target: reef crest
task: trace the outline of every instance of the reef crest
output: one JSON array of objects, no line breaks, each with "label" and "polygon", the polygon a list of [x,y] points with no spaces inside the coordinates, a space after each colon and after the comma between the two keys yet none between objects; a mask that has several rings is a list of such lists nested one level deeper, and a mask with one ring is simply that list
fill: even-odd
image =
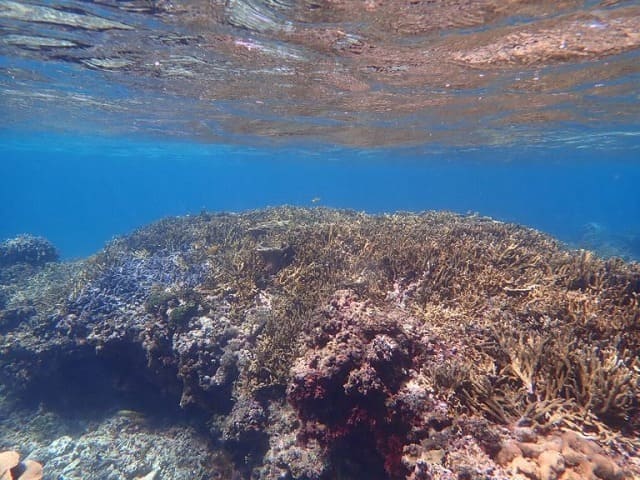
[{"label": "reef crest", "polygon": [[[632,478],[640,474],[637,439],[640,434],[640,265],[616,259],[603,260],[586,251],[572,251],[540,232],[482,217],[441,213],[370,215],[348,211],[283,207],[237,214],[212,214],[166,219],[116,240],[92,258],[73,264],[53,262],[26,270],[22,277],[0,276],[0,373],[4,387],[0,410],[12,413],[0,422],[0,448],[32,452],[51,478],[108,478],[138,478],[381,479]],[[71,413],[93,425],[81,431],[59,426]],[[173,452],[154,452],[150,445],[162,445]]]}]

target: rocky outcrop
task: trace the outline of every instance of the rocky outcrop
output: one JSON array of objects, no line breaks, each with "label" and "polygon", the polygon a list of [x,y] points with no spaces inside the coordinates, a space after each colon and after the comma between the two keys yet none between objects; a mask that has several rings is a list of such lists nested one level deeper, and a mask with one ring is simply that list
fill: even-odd
[{"label": "rocky outcrop", "polygon": [[5,267],[20,264],[27,264],[35,266],[41,266],[49,262],[54,262],[58,260],[59,256],[57,251],[51,242],[44,238],[30,235],[20,235],[16,237],[0,243],[0,267]]},{"label": "rocky outcrop", "polygon": [[447,348],[429,336],[416,320],[397,311],[385,312],[376,309],[370,302],[362,301],[350,291],[339,291],[315,321],[306,342],[306,354],[292,367],[292,377],[287,396],[303,423],[298,437],[304,442],[314,439],[332,454],[338,454],[341,449],[349,448],[354,458],[360,458],[363,466],[373,458],[379,458],[386,473],[393,479],[405,476],[401,460],[403,447],[422,431],[431,418],[438,415],[438,405],[427,389],[419,385],[416,370],[429,361],[427,357]]}]

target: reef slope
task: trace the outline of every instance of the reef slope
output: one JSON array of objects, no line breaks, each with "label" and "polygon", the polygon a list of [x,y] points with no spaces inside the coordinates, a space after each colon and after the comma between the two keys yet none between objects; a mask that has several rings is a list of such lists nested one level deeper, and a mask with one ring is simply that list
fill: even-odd
[{"label": "reef slope", "polygon": [[[212,214],[166,219],[110,243],[102,252],[82,262],[21,266],[19,257],[0,265],[0,373],[4,387],[0,428],[0,449],[18,449],[43,463],[47,478],[143,478],[378,479],[477,478],[637,478],[640,425],[640,265],[616,259],[603,260],[586,251],[572,251],[540,232],[475,216],[434,213],[371,216],[355,212],[284,207],[238,214]],[[86,419],[82,432],[60,427],[60,422],[75,422]]]}]

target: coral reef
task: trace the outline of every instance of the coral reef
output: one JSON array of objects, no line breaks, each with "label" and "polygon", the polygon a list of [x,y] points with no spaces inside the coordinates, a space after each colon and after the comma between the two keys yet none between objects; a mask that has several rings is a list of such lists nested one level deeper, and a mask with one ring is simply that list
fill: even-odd
[{"label": "coral reef", "polygon": [[30,235],[20,235],[0,243],[0,267],[4,267],[22,263],[37,266],[45,265],[45,263],[57,261],[59,256],[57,251],[53,245],[49,241],[44,238]]},{"label": "coral reef", "polygon": [[166,413],[161,421],[157,412],[153,415],[140,411],[123,409],[88,412],[78,409],[72,411],[48,408],[43,405],[31,407],[24,400],[0,392],[0,448],[18,449],[44,465],[44,480],[85,480],[89,479],[112,480],[152,480],[233,479],[233,467],[227,456],[212,444],[211,439],[177,414],[169,418]]},{"label": "coral reef", "polygon": [[504,444],[497,455],[496,460],[499,464],[507,466],[508,473],[513,476],[521,474],[530,479],[539,480],[597,478],[608,480],[614,480],[621,479],[627,476],[618,465],[605,455],[605,451],[594,442],[579,435],[575,432],[570,430],[566,431],[560,435],[550,435],[539,438],[532,429],[521,429],[515,433],[519,440],[512,440]]},{"label": "coral reef", "polygon": [[42,315],[46,312],[52,312],[57,305],[63,302],[69,291],[68,281],[75,275],[78,264],[70,263],[58,263],[58,253],[55,247],[46,239],[29,235],[21,235],[0,243],[0,334],[14,327],[21,321],[27,319],[39,311]]},{"label": "coral reef", "polygon": [[[616,259],[604,260],[587,251],[571,251],[539,232],[481,217],[435,213],[370,216],[356,212],[282,207],[234,215],[222,214],[166,219],[114,241],[94,257],[75,264],[50,264],[21,281],[4,277],[5,304],[0,306],[0,378],[14,401],[39,409],[40,419],[52,415],[102,419],[85,433],[35,425],[28,443],[13,433],[0,447],[35,452],[52,474],[92,480],[99,470],[117,478],[187,478],[182,456],[192,468],[191,478],[327,479],[572,478],[631,478],[640,474],[638,455],[640,428],[640,265]],[[164,464],[147,446],[166,448]],[[108,459],[131,457],[131,469]],[[0,439],[11,433],[4,424]]]},{"label": "coral reef", "polygon": [[293,367],[288,398],[303,423],[299,437],[305,442],[314,438],[324,447],[336,454],[349,444],[354,459],[359,457],[362,464],[361,476],[370,478],[374,473],[363,469],[372,467],[371,452],[376,452],[383,464],[383,468],[391,478],[400,478],[403,471],[401,460],[403,447],[434,415],[438,408],[426,389],[418,384],[409,372],[413,368],[428,361],[425,357],[443,346],[434,344],[427,336],[421,335],[419,325],[407,318],[400,319],[393,313],[378,312],[370,303],[360,301],[351,291],[339,291],[313,325],[305,354]]},{"label": "coral reef", "polygon": [[90,478],[99,478],[107,480],[149,478],[169,479],[216,478],[213,474],[218,473],[220,479],[227,468],[226,462],[221,460],[214,450],[209,448],[207,441],[188,428],[180,427],[165,428],[152,430],[140,424],[140,420],[116,415],[110,420],[103,422],[89,433],[82,435],[65,435],[55,439],[45,446],[35,449],[33,453],[45,462],[47,473],[52,478],[65,478],[71,480],[78,480]]}]

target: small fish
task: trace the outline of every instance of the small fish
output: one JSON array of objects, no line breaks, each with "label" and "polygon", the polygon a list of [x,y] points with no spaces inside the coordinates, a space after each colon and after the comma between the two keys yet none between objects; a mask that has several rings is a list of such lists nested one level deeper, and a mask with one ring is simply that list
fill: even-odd
[{"label": "small fish", "polygon": [[311,199],[311,203],[314,204],[316,204],[320,202],[321,200],[321,198],[319,197],[315,197]]},{"label": "small fish", "polygon": [[116,416],[126,418],[134,422],[144,422],[146,419],[146,415],[143,413],[138,411],[126,409],[121,409],[116,412]]}]

